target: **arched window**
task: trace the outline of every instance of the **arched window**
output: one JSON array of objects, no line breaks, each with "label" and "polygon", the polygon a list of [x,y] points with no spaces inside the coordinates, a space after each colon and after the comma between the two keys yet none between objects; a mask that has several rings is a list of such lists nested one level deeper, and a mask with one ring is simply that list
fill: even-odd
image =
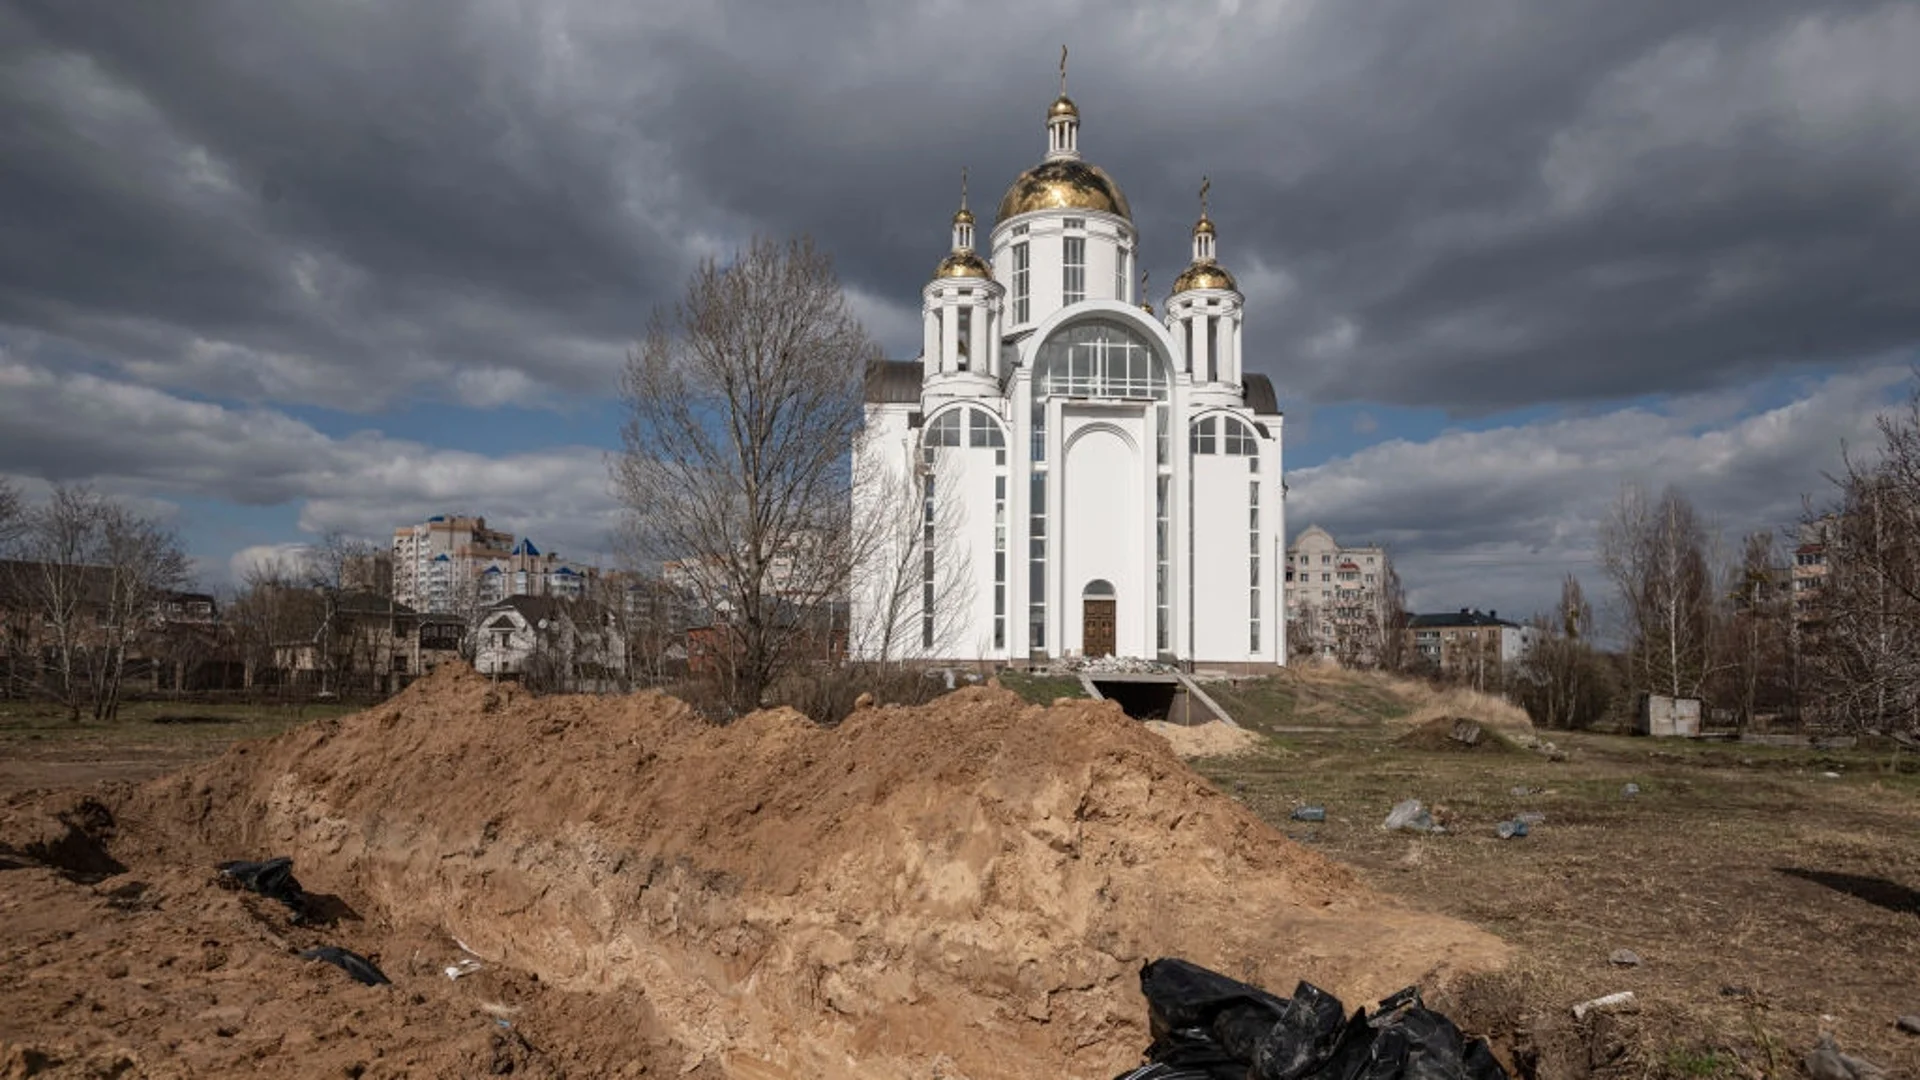
[{"label": "arched window", "polygon": [[1190,434],[1190,450],[1196,454],[1219,454],[1257,458],[1259,451],[1257,438],[1252,428],[1233,416],[1209,416],[1193,423]]},{"label": "arched window", "polygon": [[962,430],[963,410],[955,409],[942,414],[929,425],[923,443],[928,447],[958,447],[962,445]]},{"label": "arched window", "polygon": [[1168,395],[1166,372],[1149,340],[1135,330],[1119,322],[1100,319],[1079,322],[1055,333],[1041,346],[1036,359],[1037,395],[1161,399]]},{"label": "arched window", "polygon": [[1092,579],[1083,590],[1083,598],[1113,598],[1117,595],[1115,589],[1111,582],[1104,579]]},{"label": "arched window", "polygon": [[968,410],[969,446],[976,447],[1005,448],[1005,439],[1000,427],[989,413],[979,408],[972,408]]}]

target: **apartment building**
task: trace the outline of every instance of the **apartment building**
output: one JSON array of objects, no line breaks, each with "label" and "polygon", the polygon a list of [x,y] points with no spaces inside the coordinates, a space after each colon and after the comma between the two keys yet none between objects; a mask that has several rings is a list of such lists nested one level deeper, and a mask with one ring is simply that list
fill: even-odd
[{"label": "apartment building", "polygon": [[1325,528],[1310,524],[1287,549],[1284,570],[1285,602],[1293,651],[1368,663],[1380,650],[1382,629],[1392,621],[1382,609],[1383,587],[1390,570],[1386,550],[1378,545],[1343,546]]},{"label": "apartment building", "polygon": [[423,522],[395,529],[392,550],[392,587],[394,599],[423,611],[444,612],[452,609],[477,562],[509,553],[515,538],[509,533],[489,529],[481,516],[436,515]]},{"label": "apartment building", "polygon": [[1816,616],[1819,593],[1827,582],[1831,569],[1828,552],[1828,532],[1835,520],[1831,516],[1801,525],[1799,545],[1794,549],[1791,568],[1792,617],[1796,623],[1807,622]]},{"label": "apartment building", "polygon": [[516,596],[582,599],[592,590],[600,574],[597,567],[542,551],[532,540],[489,528],[480,516],[437,515],[420,523],[395,529],[389,570],[393,598],[424,612],[465,611]]},{"label": "apartment building", "polygon": [[503,556],[494,556],[476,562],[472,568],[478,598],[483,603],[494,604],[515,596],[542,597],[569,600],[584,599],[600,577],[598,568],[584,563],[561,559],[555,553],[541,551],[530,539],[522,538]]},{"label": "apartment building", "polygon": [[1403,632],[1409,653],[1443,675],[1469,680],[1478,687],[1499,684],[1505,672],[1524,657],[1540,636],[1538,629],[1499,618],[1495,610],[1484,612],[1464,607],[1457,612],[1411,615]]}]

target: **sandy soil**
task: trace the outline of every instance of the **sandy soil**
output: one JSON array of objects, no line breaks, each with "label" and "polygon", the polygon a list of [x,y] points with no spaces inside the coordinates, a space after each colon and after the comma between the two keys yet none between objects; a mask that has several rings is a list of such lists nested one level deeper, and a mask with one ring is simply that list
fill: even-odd
[{"label": "sandy soil", "polygon": [[[1165,742],[1104,702],[1028,707],[1010,692],[973,688],[918,708],[863,709],[833,730],[778,710],[715,729],[666,696],[534,699],[446,668],[385,705],[344,719],[320,721],[149,784],[108,789],[96,804],[68,797],[14,796],[0,817],[0,994],[0,1075],[205,1076],[248,1074],[382,1076],[684,1074],[741,1077],[1108,1077],[1135,1062],[1146,1039],[1136,971],[1146,958],[1175,954],[1283,990],[1305,977],[1357,1003],[1417,981],[1434,987],[1505,962],[1506,946],[1464,923],[1412,912],[1369,891],[1345,868],[1294,844],[1190,772]],[[210,869],[220,859],[290,854],[307,889],[327,897],[332,924],[295,926],[272,901],[218,888]],[[322,942],[372,955],[395,984],[371,989],[294,954]],[[484,968],[455,982],[441,972],[472,950]]]},{"label": "sandy soil", "polygon": [[1200,725],[1179,725],[1158,721],[1147,721],[1144,727],[1165,739],[1176,754],[1184,759],[1231,756],[1249,752],[1261,745],[1263,740],[1251,731],[1215,720]]}]

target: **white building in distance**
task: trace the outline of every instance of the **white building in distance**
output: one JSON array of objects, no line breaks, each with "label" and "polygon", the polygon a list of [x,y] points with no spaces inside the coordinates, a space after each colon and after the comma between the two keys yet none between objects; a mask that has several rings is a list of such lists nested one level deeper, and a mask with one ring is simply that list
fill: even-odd
[{"label": "white building in distance", "polygon": [[850,648],[854,656],[1029,663],[1063,656],[1112,654],[1250,671],[1283,663],[1281,417],[1269,379],[1243,371],[1243,296],[1216,256],[1216,230],[1204,200],[1191,236],[1191,260],[1159,317],[1134,288],[1140,238],[1120,186],[1079,154],[1080,111],[1064,93],[1046,112],[1047,153],[1007,188],[982,257],[964,196],[952,223],[952,248],[923,290],[923,348],[917,360],[879,363],[869,374],[865,439],[855,459],[855,515],[862,540],[853,582]]}]

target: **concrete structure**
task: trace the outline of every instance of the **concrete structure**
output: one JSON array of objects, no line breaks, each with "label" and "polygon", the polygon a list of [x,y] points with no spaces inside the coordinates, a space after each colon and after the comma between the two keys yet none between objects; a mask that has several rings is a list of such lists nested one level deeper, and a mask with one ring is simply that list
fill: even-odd
[{"label": "concrete structure", "polygon": [[1243,296],[1219,260],[1204,187],[1189,258],[1161,317],[1135,293],[1135,268],[1140,242],[1125,195],[1111,177],[1080,157],[1078,108],[1063,94],[1046,112],[1046,156],[1008,187],[982,257],[963,189],[948,252],[923,290],[923,350],[915,360],[877,364],[869,373],[866,436],[855,462],[855,512],[862,536],[880,536],[853,577],[851,647],[855,656],[1025,663],[1058,656],[1111,654],[1240,669],[1271,668],[1286,657],[1278,565],[1283,528],[1281,418],[1270,380],[1243,369]]},{"label": "concrete structure", "polygon": [[1697,737],[1701,729],[1701,700],[1694,698],[1676,698],[1664,695],[1642,694],[1639,699],[1636,726],[1636,734],[1658,737]]},{"label": "concrete structure", "polygon": [[437,514],[421,523],[395,529],[392,550],[392,592],[394,600],[417,609],[444,612],[452,609],[477,561],[507,554],[514,542],[512,534],[488,529],[484,518]]},{"label": "concrete structure", "polygon": [[1295,652],[1369,662],[1379,653],[1381,636],[1392,623],[1391,614],[1383,610],[1383,588],[1390,565],[1384,548],[1376,545],[1342,547],[1328,531],[1316,524],[1305,529],[1287,550],[1284,571],[1288,618],[1299,640],[1292,642]]},{"label": "concrete structure", "polygon": [[1522,660],[1541,635],[1537,628],[1498,618],[1496,611],[1481,612],[1462,608],[1456,613],[1420,614],[1411,616],[1403,633],[1410,653],[1441,674],[1472,681],[1476,686],[1497,685],[1512,666]]},{"label": "concrete structure", "polygon": [[542,551],[528,538],[517,539],[510,533],[487,528],[485,518],[438,514],[424,522],[395,529],[389,574],[394,599],[423,611],[471,613],[480,607],[517,595],[581,600],[591,592],[600,572],[596,567]]},{"label": "concrete structure", "polygon": [[1805,623],[1818,618],[1818,600],[1831,572],[1828,551],[1828,535],[1836,520],[1830,516],[1802,524],[1800,531],[1800,542],[1794,551],[1791,569],[1792,617],[1796,623]]}]

